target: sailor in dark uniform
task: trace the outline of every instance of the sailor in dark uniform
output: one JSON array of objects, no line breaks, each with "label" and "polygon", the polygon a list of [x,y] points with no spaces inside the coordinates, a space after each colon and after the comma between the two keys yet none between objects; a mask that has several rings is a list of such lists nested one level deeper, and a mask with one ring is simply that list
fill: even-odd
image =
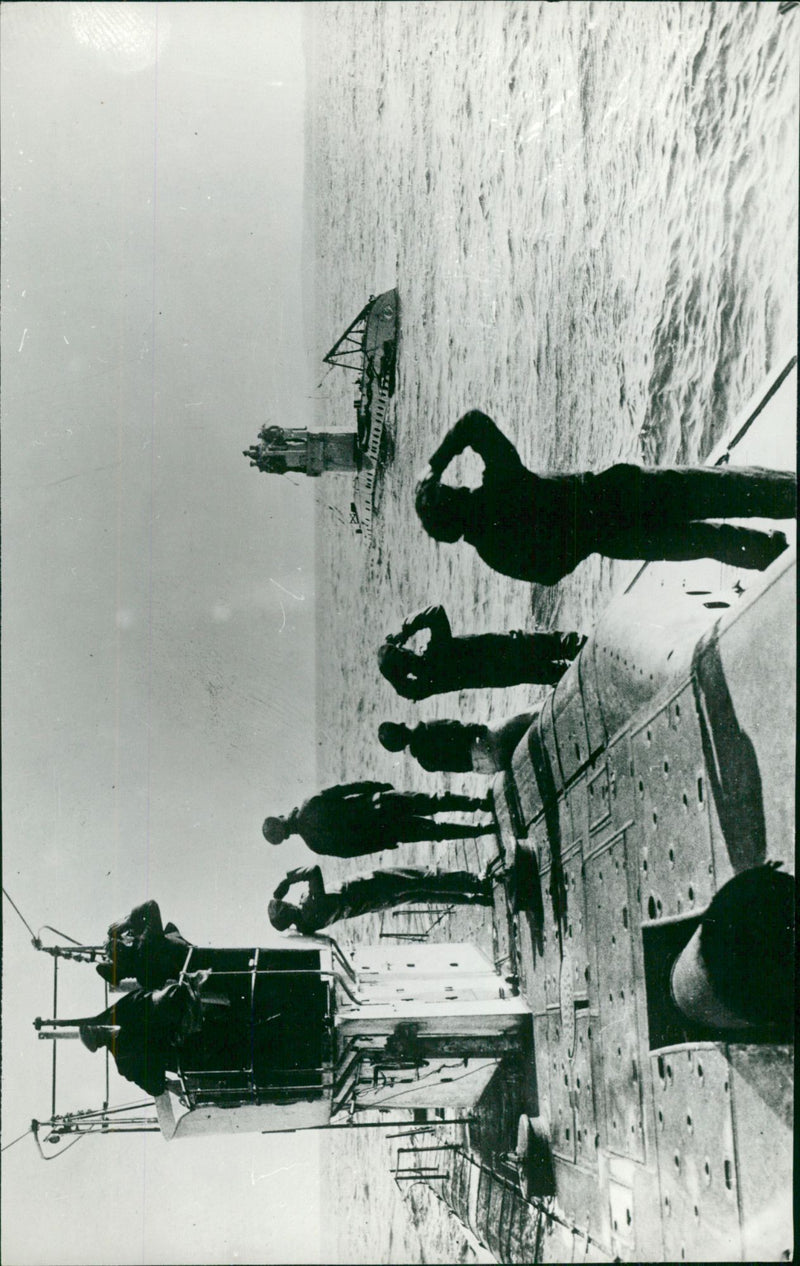
[{"label": "sailor in dark uniform", "polygon": [[211,973],[198,972],[180,982],[170,981],[158,990],[136,989],[123,995],[104,1012],[80,1021],[64,1022],[77,1024],[82,1042],[92,1053],[104,1047],[112,1053],[119,1075],[133,1082],[148,1094],[155,1096],[165,1092],[167,1071],[177,1071],[181,1043],[202,1027],[202,1009],[199,991]]},{"label": "sailor in dark uniform", "polygon": [[[388,635],[377,653],[380,672],[404,698],[418,700],[440,693],[472,688],[499,688],[525,683],[555,685],[587,639],[576,632],[513,632],[454,636],[443,606],[432,605],[406,619],[399,633]],[[415,653],[404,645],[413,635],[426,630],[430,636],[424,651]]]},{"label": "sailor in dark uniform", "polygon": [[[515,447],[486,414],[474,409],[459,419],[434,453],[416,485],[415,506],[425,530],[438,541],[455,542],[463,537],[492,569],[513,578],[548,585],[555,584],[595,551],[617,559],[680,560],[708,557],[743,568],[765,569],[786,547],[785,535],[705,520],[747,517],[786,519],[796,516],[796,475],[754,467],[715,466],[711,467],[646,468],[631,464],[617,464],[599,473],[533,473],[524,466]],[[441,478],[451,461],[469,447],[485,462],[482,484],[475,489],[442,485]]]},{"label": "sailor in dark uniform", "polygon": [[134,908],[126,918],[109,926],[105,952],[107,961],[97,965],[97,972],[113,987],[125,979],[135,979],[142,988],[153,989],[164,985],[168,979],[177,979],[184,967],[191,945],[180,933],[174,923],[163,924],[157,901],[149,900]]},{"label": "sailor in dark uniform", "polygon": [[389,752],[407,751],[423,769],[432,772],[473,772],[492,774],[509,767],[513,752],[535,719],[536,712],[525,712],[498,725],[490,726],[478,723],[465,723],[452,719],[442,719],[419,723],[412,727],[403,723],[383,722],[378,729],[379,742]]},{"label": "sailor in dark uniform", "polygon": [[473,838],[493,831],[490,824],[479,826],[434,820],[431,815],[443,812],[472,812],[489,807],[489,800],[452,793],[429,794],[397,791],[388,783],[364,781],[329,788],[310,798],[286,816],[272,816],[265,819],[261,830],[270,844],[278,845],[294,834],[299,834],[311,850],[319,854],[341,857],[354,857],[397,847],[399,843]]},{"label": "sailor in dark uniform", "polygon": [[[282,931],[293,927],[305,935],[310,935],[334,922],[408,903],[472,904],[491,905],[493,900],[493,884],[491,879],[463,871],[443,872],[433,869],[394,868],[375,871],[342,884],[337,888],[326,891],[319,866],[291,870],[276,888],[268,908],[269,917],[273,927]],[[304,882],[308,884],[308,894],[301,902],[294,904],[284,899],[292,886]]]}]

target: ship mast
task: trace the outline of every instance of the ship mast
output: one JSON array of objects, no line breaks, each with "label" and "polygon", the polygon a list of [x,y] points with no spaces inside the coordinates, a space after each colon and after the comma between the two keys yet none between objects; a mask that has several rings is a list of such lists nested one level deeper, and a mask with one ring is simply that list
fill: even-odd
[{"label": "ship mast", "polygon": [[[371,295],[369,301],[362,309],[329,351],[323,358],[322,362],[357,371],[361,370],[361,361],[367,316],[375,298]],[[356,363],[352,362],[351,357],[357,357]]]}]

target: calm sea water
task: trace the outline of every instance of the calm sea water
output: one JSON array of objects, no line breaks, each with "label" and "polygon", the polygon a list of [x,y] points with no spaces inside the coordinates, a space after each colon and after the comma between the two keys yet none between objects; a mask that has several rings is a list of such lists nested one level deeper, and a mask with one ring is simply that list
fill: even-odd
[{"label": "calm sea water", "polygon": [[[308,225],[315,262],[312,336],[320,358],[371,294],[397,285],[401,303],[398,384],[387,427],[395,450],[380,487],[374,546],[369,550],[345,525],[351,493],[348,479],[322,477],[318,493],[318,748],[320,784],[375,774],[419,789],[446,784],[379,749],[374,733],[381,719],[498,719],[531,704],[532,690],[465,692],[415,706],[397,698],[376,670],[375,648],[406,614],[433,601],[444,601],[456,632],[544,626],[587,630],[631,567],[592,557],[553,591],[494,575],[466,546],[437,546],[424,535],[412,510],[413,479],[446,428],[468,407],[482,407],[513,437],[529,467],[598,468],[617,459],[689,462],[702,459],[765,374],[796,342],[799,13],[764,4],[358,3],[309,6]],[[386,1145],[367,1131],[336,1143],[329,1175],[332,1197],[348,1214],[332,1220],[341,1232],[336,1260],[421,1261],[436,1254],[457,1261],[461,1248],[433,1217],[416,1230],[392,1207]],[[350,426],[354,388],[345,373],[320,367],[316,425]],[[419,846],[403,858],[433,859],[434,846]],[[375,933],[366,920],[353,936]]]}]

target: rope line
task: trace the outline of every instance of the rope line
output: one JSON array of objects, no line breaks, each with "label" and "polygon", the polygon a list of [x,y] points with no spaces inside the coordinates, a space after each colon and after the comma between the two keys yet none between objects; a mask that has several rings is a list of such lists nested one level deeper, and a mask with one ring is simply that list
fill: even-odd
[{"label": "rope line", "polygon": [[78,1134],[69,1144],[51,1155],[45,1155],[38,1137],[35,1136],[38,1149],[42,1160],[46,1162],[58,1160],[59,1159],[86,1137],[86,1134]]},{"label": "rope line", "polygon": [[85,942],[74,939],[51,925],[42,925],[42,930],[48,930],[52,931],[57,935],[77,946],[84,947]]},{"label": "rope line", "polygon": [[0,1151],[4,1152],[15,1145],[19,1141],[24,1138],[31,1133],[30,1126],[26,1131],[11,1142],[3,1146]]},{"label": "rope line", "polygon": [[[29,932],[35,944],[40,945],[41,941],[41,937],[35,933],[6,888],[3,886],[2,891]],[[81,947],[85,946],[85,942],[77,940],[59,930],[51,925],[42,925],[40,931],[45,930],[49,930],[74,945]]]},{"label": "rope line", "polygon": [[11,897],[3,885],[2,891],[30,933],[34,941],[37,940],[36,935],[30,925],[24,917],[16,904]]}]

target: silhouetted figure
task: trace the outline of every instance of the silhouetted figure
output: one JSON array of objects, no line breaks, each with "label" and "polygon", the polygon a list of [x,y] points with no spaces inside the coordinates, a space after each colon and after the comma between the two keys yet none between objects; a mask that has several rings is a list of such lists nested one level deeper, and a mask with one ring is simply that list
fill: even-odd
[{"label": "silhouetted figure", "polygon": [[411,728],[404,723],[382,722],[378,730],[379,741],[386,750],[393,752],[407,751],[427,771],[494,773],[509,767],[513,753],[536,716],[536,712],[525,712],[493,727],[477,723],[465,724],[456,720],[445,719],[419,723]]},{"label": "silhouetted figure", "polygon": [[[370,874],[348,881],[326,892],[320,868],[315,866],[291,870],[276,888],[268,908],[270,921],[277,930],[286,930],[292,926],[305,935],[310,935],[336,921],[409,903],[477,904],[490,905],[493,901],[491,880],[463,871],[444,873],[434,869],[394,868],[374,871]],[[294,904],[283,900],[292,886],[302,882],[308,882],[308,894],[301,902]]]},{"label": "silhouetted figure", "polygon": [[264,473],[285,474],[288,469],[288,464],[286,458],[281,454],[272,454],[266,453],[261,456],[258,463],[259,469]]},{"label": "silhouetted figure", "polygon": [[[796,475],[753,467],[702,467],[650,468],[620,463],[599,473],[535,474],[524,466],[514,446],[487,415],[476,409],[463,415],[446,436],[417,483],[415,505],[424,528],[435,539],[452,543],[463,537],[492,569],[517,579],[549,585],[557,582],[594,551],[618,559],[683,560],[706,557],[746,568],[764,569],[786,548],[785,535],[702,521],[711,518],[767,517],[782,520],[796,515]],[[467,448],[473,449],[484,461],[483,481],[477,489],[444,486],[440,480],[449,463]]]},{"label": "silhouetted figure", "polygon": [[259,439],[269,446],[279,446],[286,443],[286,434],[283,428],[277,425],[263,426],[258,433]]},{"label": "silhouetted figure", "polygon": [[[387,636],[377,655],[380,672],[402,697],[417,700],[439,693],[472,688],[506,687],[522,683],[554,684],[560,679],[586,639],[575,632],[513,632],[454,636],[443,606],[435,605],[426,608],[405,620],[399,633]],[[424,629],[431,635],[424,651],[415,653],[404,645],[413,636]]]},{"label": "silhouetted figure", "polygon": [[138,989],[122,995],[110,1008],[94,1017],[60,1023],[78,1025],[82,1043],[92,1052],[106,1047],[113,1056],[120,1075],[133,1082],[148,1094],[156,1096],[166,1089],[166,1071],[177,1071],[180,1046],[186,1038],[199,1030],[202,1024],[202,1012],[199,991],[210,973],[199,972],[179,983],[172,981],[158,990]]},{"label": "silhouetted figure", "polygon": [[392,848],[403,842],[448,840],[476,837],[491,832],[492,826],[476,826],[436,821],[428,815],[451,811],[470,812],[488,807],[488,801],[454,793],[430,794],[397,791],[388,783],[362,781],[330,788],[310,798],[286,816],[266,817],[261,830],[268,841],[276,846],[294,834],[300,834],[310,849],[319,854],[343,857],[353,857]]},{"label": "silhouetted figure", "polygon": [[108,961],[97,965],[97,971],[110,985],[115,986],[124,979],[134,979],[145,989],[153,989],[163,985],[170,979],[177,979],[184,967],[191,944],[185,940],[174,923],[163,925],[158,903],[150,900],[134,908],[126,918],[109,926],[105,951]]}]

